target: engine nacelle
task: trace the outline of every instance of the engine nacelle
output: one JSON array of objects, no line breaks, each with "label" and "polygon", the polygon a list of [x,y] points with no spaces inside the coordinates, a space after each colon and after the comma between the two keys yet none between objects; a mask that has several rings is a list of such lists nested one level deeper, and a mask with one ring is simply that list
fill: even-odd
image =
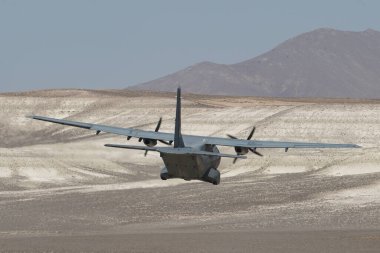
[{"label": "engine nacelle", "polygon": [[143,139],[144,144],[149,147],[153,147],[153,146],[157,145],[157,140],[151,139]]},{"label": "engine nacelle", "polygon": [[235,152],[239,155],[243,155],[247,154],[249,150],[247,149],[249,148],[241,147],[235,147]]}]

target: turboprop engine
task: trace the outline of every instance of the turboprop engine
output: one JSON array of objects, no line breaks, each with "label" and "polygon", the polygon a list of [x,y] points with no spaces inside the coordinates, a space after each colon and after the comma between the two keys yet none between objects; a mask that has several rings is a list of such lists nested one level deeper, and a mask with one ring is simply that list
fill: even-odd
[{"label": "turboprop engine", "polygon": [[[143,138],[139,138],[139,142],[143,141],[144,144],[149,147],[152,147],[157,145],[157,140],[154,139]],[[162,118],[160,116],[160,118],[155,129],[155,132],[158,132],[162,122]],[[162,143],[170,146],[172,143],[172,141],[167,142],[167,141],[162,140],[158,140],[158,141]],[[146,150],[144,154],[144,156],[146,156],[148,152],[148,150]],[[128,140],[131,138],[129,135]]]},{"label": "turboprop engine", "polygon": [[157,144],[157,140],[151,139],[143,139],[143,142],[146,146],[151,147],[156,146]]},{"label": "turboprop engine", "polygon": [[[259,156],[264,156],[256,150],[256,147],[252,148],[248,148],[236,146],[235,149],[236,153],[239,155],[244,155],[248,153],[250,151],[255,154]],[[254,126],[250,133],[248,137],[247,138],[248,141],[251,140],[252,137],[255,131],[255,127]],[[232,139],[238,139],[238,138],[232,135],[228,134],[227,135],[228,137]],[[233,161],[234,164],[236,162],[238,158],[235,158]]]},{"label": "turboprop engine", "polygon": [[249,148],[241,147],[235,147],[235,152],[239,155],[243,155],[247,154],[249,150],[247,149]]}]

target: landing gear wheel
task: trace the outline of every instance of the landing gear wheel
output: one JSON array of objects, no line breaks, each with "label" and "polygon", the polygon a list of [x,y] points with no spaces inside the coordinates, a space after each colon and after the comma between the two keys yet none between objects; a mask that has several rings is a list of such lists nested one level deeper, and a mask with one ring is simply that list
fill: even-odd
[{"label": "landing gear wheel", "polygon": [[169,175],[168,170],[164,167],[161,171],[160,176],[162,180],[166,180],[169,179]]},{"label": "landing gear wheel", "polygon": [[162,180],[167,180],[169,177],[167,173],[161,173],[160,176]]}]

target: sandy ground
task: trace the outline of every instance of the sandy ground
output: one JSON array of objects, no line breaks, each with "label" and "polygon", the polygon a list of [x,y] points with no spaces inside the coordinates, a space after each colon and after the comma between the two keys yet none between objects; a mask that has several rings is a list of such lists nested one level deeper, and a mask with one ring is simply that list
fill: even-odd
[{"label": "sandy ground", "polygon": [[[107,134],[96,135],[92,132],[29,120],[24,115],[36,114],[125,127],[135,127],[152,130],[160,116],[164,117],[162,131],[172,131],[175,101],[173,94],[161,94],[128,92],[71,90],[0,94],[0,252],[222,252],[378,252],[380,242],[380,101],[322,100],[283,100],[256,98],[237,98],[184,95],[183,133],[222,136],[228,133],[245,138],[254,124],[257,128],[254,138],[260,139],[342,143],[355,143],[364,147],[356,150],[303,150],[260,150],[265,157],[250,155],[248,159],[239,161],[234,166],[229,158],[221,163],[222,183],[218,186],[195,181],[187,182],[178,179],[165,181],[158,179],[162,162],[158,154],[150,152],[144,159],[143,152],[105,148],[104,143],[127,143],[126,138]],[[234,153],[232,148],[220,148],[224,152]],[[135,139],[130,144],[139,144]]]}]

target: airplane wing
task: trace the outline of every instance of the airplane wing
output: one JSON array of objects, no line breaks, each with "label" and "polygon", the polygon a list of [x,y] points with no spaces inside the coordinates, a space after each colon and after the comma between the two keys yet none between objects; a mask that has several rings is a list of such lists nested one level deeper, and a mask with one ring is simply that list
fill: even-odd
[{"label": "airplane wing", "polygon": [[360,148],[360,146],[353,144],[339,144],[321,143],[299,142],[294,142],[272,141],[262,141],[254,140],[232,139],[228,138],[208,137],[204,137],[204,144],[216,145],[227,146],[237,147],[252,148],[252,149],[257,148],[311,148]]},{"label": "airplane wing", "polygon": [[[286,148],[284,149],[293,148],[360,148],[360,146],[353,144],[336,144],[320,143],[298,142],[267,141],[236,139],[217,137],[187,135],[183,135],[184,140],[196,143],[225,146],[251,148],[253,149],[258,148]],[[159,140],[170,142],[174,141],[174,134],[170,133],[140,130],[132,128],[123,128],[103,125],[88,123],[52,118],[41,116],[27,116],[30,118],[37,120],[45,121],[58,124],[82,128],[96,131],[97,133],[102,132],[110,133],[118,135],[122,135],[130,137]]]},{"label": "airplane wing", "polygon": [[103,125],[88,123],[74,121],[68,120],[58,119],[41,116],[28,116],[28,118],[43,121],[64,125],[87,129],[96,131],[98,133],[103,132],[110,133],[118,135],[122,135],[130,137],[142,138],[158,140],[169,141],[174,141],[174,134],[160,132],[150,131],[141,130],[132,128],[123,128]]}]

